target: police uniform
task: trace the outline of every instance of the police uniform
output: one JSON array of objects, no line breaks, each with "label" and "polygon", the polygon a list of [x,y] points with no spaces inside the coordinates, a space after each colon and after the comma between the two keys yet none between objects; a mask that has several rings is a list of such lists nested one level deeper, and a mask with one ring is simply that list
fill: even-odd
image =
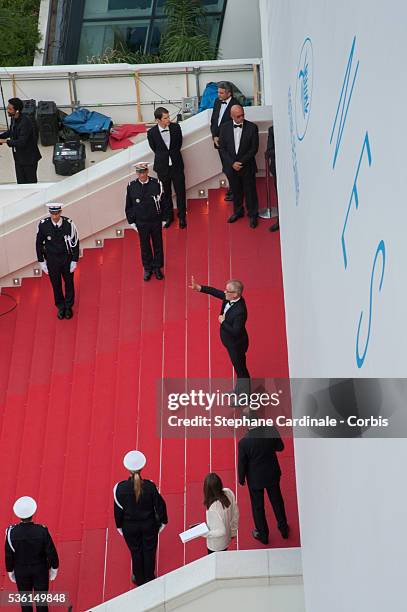
[{"label": "police uniform", "polygon": [[[68,313],[72,316],[72,308],[75,296],[73,272],[71,272],[71,263],[79,260],[79,240],[76,227],[72,220],[62,215],[57,226],[50,217],[41,220],[38,226],[36,241],[37,258],[41,265],[45,260],[48,274],[53,288],[55,304],[60,314],[69,318]],[[65,297],[62,288],[62,279],[64,280],[65,286]]]},{"label": "police uniform", "polygon": [[163,190],[161,182],[157,179],[149,176],[147,181],[143,183],[138,178],[128,184],[127,191],[125,212],[129,224],[134,224],[139,234],[142,263],[145,271],[144,280],[149,280],[153,270],[158,278],[163,278],[160,270],[164,264],[163,244],[162,235],[162,219],[161,202],[163,194]]},{"label": "police uniform", "polygon": [[[19,591],[48,591],[49,585],[49,571],[51,567],[54,573],[51,579],[55,578],[59,564],[58,554],[50,534],[46,526],[34,523],[30,519],[7,527],[5,543],[5,566],[11,580],[16,582]],[[33,504],[36,510],[35,500],[25,497],[18,500],[13,508],[26,504]],[[23,611],[33,610],[31,605],[22,606]],[[48,606],[41,606],[41,610],[48,610]],[[21,518],[20,513],[15,509],[15,513]],[[27,513],[31,514],[32,510]]]},{"label": "police uniform", "polygon": [[[132,556],[133,580],[138,586],[155,579],[155,562],[159,531],[168,521],[166,505],[155,484],[151,480],[142,479],[142,493],[137,501],[134,489],[134,475],[132,474],[129,479],[116,484],[113,491],[114,499],[114,514],[116,526],[124,538]],[[125,466],[131,471],[139,471],[139,465],[145,466],[145,456],[138,451],[130,451],[124,458]],[[137,463],[141,457],[142,463]]]}]

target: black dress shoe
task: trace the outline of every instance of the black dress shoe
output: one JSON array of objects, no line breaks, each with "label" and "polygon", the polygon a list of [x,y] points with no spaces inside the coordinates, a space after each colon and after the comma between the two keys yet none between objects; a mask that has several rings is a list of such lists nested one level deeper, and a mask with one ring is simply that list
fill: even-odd
[{"label": "black dress shoe", "polygon": [[256,228],[258,224],[258,220],[257,217],[251,217],[249,223],[250,228]]},{"label": "black dress shoe", "polygon": [[179,228],[181,229],[185,229],[187,226],[186,219],[179,219]]},{"label": "black dress shoe", "polygon": [[254,530],[252,532],[252,536],[257,540],[261,542],[262,544],[267,545],[268,543],[268,537],[262,537],[259,532],[260,531]]},{"label": "black dress shoe", "polygon": [[280,529],[280,532],[283,539],[288,539],[289,535],[289,527],[288,525],[284,528]]},{"label": "black dress shoe", "polygon": [[170,220],[166,220],[164,226],[165,229],[169,228],[171,224],[173,221],[173,219],[168,219]]},{"label": "black dress shoe", "polygon": [[71,319],[73,316],[73,312],[71,308],[66,308],[65,311],[65,318],[67,319]]},{"label": "black dress shoe", "polygon": [[164,279],[164,275],[162,273],[160,269],[156,269],[154,272],[155,276],[157,280],[162,280]]},{"label": "black dress shoe", "polygon": [[226,194],[224,198],[224,201],[233,201],[233,194],[229,189]]},{"label": "black dress shoe", "polygon": [[65,309],[63,308],[64,309],[59,309],[57,314],[57,318],[60,320],[64,319],[65,317]]},{"label": "black dress shoe", "polygon": [[228,218],[227,222],[229,223],[233,223],[237,221],[238,219],[243,217],[245,215],[242,213],[234,213]]},{"label": "black dress shoe", "polygon": [[152,271],[144,271],[144,275],[143,277],[144,281],[149,281],[152,275]]},{"label": "black dress shoe", "polygon": [[269,230],[270,232],[274,232],[279,230],[279,221],[276,222],[276,223],[271,226],[270,226]]}]

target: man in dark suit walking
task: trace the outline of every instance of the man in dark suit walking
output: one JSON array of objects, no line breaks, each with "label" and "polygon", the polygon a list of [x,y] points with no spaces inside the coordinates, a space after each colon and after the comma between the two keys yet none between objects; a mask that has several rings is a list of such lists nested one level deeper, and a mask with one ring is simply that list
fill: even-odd
[{"label": "man in dark suit walking", "polygon": [[244,109],[239,105],[234,105],[231,109],[231,115],[232,121],[226,122],[220,129],[220,148],[225,172],[228,177],[233,194],[234,213],[228,219],[228,223],[233,223],[244,216],[243,198],[245,199],[250,228],[256,228],[258,223],[258,199],[256,185],[256,177],[257,167],[255,159],[259,146],[258,126],[244,119]]},{"label": "man in dark suit walking", "polygon": [[172,184],[174,187],[177,203],[179,226],[183,230],[186,226],[186,191],[185,184],[184,165],[181,150],[183,139],[181,128],[178,124],[172,123],[167,109],[163,107],[158,107],[154,112],[157,125],[150,129],[147,134],[149,145],[155,155],[153,168],[162,184],[164,192],[162,203],[164,227],[168,228],[173,221]]},{"label": "man in dark suit walking", "polygon": [[[220,127],[231,120],[230,113],[232,106],[239,104],[238,100],[233,97],[233,87],[231,83],[226,81],[218,82],[218,99],[215,101],[211,117],[211,125],[210,127],[214,146],[218,151],[222,164],[222,170],[223,168],[223,164],[222,155],[219,146],[219,139]],[[233,201],[233,195],[230,186],[224,198],[227,201]]]},{"label": "man in dark suit walking", "polygon": [[37,183],[37,173],[38,161],[42,158],[37,145],[37,136],[34,126],[28,116],[22,114],[23,106],[22,100],[18,98],[11,98],[8,103],[7,112],[11,119],[10,124],[10,128],[6,131],[0,134],[0,145],[6,144],[12,149],[14,160],[17,183],[22,184]]},{"label": "man in dark suit walking", "polygon": [[221,311],[218,319],[220,326],[220,336],[223,344],[227,350],[236,374],[237,379],[235,390],[235,394],[250,393],[250,376],[246,364],[246,353],[248,349],[249,341],[245,325],[247,318],[247,310],[244,298],[242,297],[243,289],[243,284],[238,280],[228,280],[224,291],[219,290],[209,286],[199,285],[192,276],[190,288],[194,290],[214,296],[222,301]]},{"label": "man in dark suit walking", "polygon": [[283,538],[287,540],[289,532],[283,497],[280,488],[281,469],[276,454],[285,448],[278,431],[275,427],[254,427],[248,431],[238,444],[238,475],[239,483],[243,486],[247,482],[250,495],[253,517],[256,529],[252,532],[253,537],[264,544],[268,544],[269,530],[265,514],[264,499],[264,490],[266,490],[276,518],[278,527]]}]

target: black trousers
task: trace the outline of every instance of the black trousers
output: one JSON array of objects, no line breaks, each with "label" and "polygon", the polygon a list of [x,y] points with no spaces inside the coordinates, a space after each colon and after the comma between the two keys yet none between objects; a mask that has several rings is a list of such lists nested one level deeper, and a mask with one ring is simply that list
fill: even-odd
[{"label": "black trousers", "polygon": [[[73,307],[75,295],[74,286],[74,274],[70,272],[71,257],[61,258],[49,257],[46,262],[47,264],[50,280],[53,288],[55,305],[59,310]],[[64,280],[65,290],[65,297],[62,288],[62,279]]]},{"label": "black trousers", "polygon": [[153,520],[144,522],[138,521],[131,522],[129,521],[123,525],[123,535],[132,557],[132,569],[136,583],[139,586],[154,579],[155,577],[155,566],[156,552],[158,541],[158,528]]},{"label": "black trousers", "polygon": [[278,528],[280,531],[285,529],[287,526],[287,520],[284,503],[280,487],[280,478],[274,483],[267,487],[259,489],[252,489],[249,485],[249,491],[251,500],[252,512],[255,526],[261,537],[265,539],[268,538],[269,530],[265,514],[264,499],[264,489],[266,489],[268,497],[272,506],[277,522]]},{"label": "black trousers", "polygon": [[247,342],[234,346],[226,346],[230,358],[235,371],[237,380],[236,382],[235,391],[237,394],[244,393],[250,393],[250,375],[246,363],[246,353],[248,349],[248,343]]},{"label": "black trousers", "polygon": [[244,210],[243,201],[245,200],[248,217],[258,217],[258,198],[256,184],[256,176],[255,171],[236,171],[232,169],[227,171],[227,175],[231,189],[233,193],[233,198],[234,214],[244,214]]},{"label": "black trousers", "polygon": [[[31,566],[23,566],[14,568],[17,587],[19,591],[37,592],[40,591],[48,591],[49,585],[49,574],[47,566],[41,565],[35,565]],[[21,606],[22,612],[27,612],[33,610],[33,605],[25,605]],[[44,612],[48,611],[48,605],[38,605],[37,603],[36,608]]]},{"label": "black trousers", "polygon": [[174,213],[173,212],[172,189],[171,185],[173,185],[176,196],[178,214],[178,218],[185,221],[186,213],[186,191],[184,169],[174,168],[173,166],[169,166],[168,171],[165,175],[157,176],[163,185],[163,189],[164,193],[162,203],[163,216],[164,220],[173,220]]},{"label": "black trousers", "polygon": [[159,269],[163,267],[164,263],[162,232],[162,224],[160,220],[156,221],[150,222],[137,222],[136,224],[139,234],[141,254],[142,263],[145,271],[150,271]]},{"label": "black trousers", "polygon": [[22,165],[15,162],[15,168],[17,183],[20,184],[24,184],[37,183],[37,172],[38,162],[28,165]]}]

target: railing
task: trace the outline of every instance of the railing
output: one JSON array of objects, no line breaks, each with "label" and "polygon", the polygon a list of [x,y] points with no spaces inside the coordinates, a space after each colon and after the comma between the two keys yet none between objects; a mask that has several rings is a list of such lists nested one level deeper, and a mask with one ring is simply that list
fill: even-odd
[{"label": "railing", "polygon": [[[244,60],[226,60],[202,62],[190,62],[171,64],[155,64],[133,65],[128,64],[51,66],[0,68],[0,77],[3,87],[5,99],[18,96],[23,99],[54,100],[59,107],[68,111],[81,106],[93,109],[98,109],[112,117],[114,122],[118,123],[152,121],[155,106],[165,105],[173,116],[180,113],[183,97],[201,96],[208,81],[231,80],[255,106],[261,103],[261,59],[246,59]],[[0,116],[0,124],[5,124],[5,119]]]}]

